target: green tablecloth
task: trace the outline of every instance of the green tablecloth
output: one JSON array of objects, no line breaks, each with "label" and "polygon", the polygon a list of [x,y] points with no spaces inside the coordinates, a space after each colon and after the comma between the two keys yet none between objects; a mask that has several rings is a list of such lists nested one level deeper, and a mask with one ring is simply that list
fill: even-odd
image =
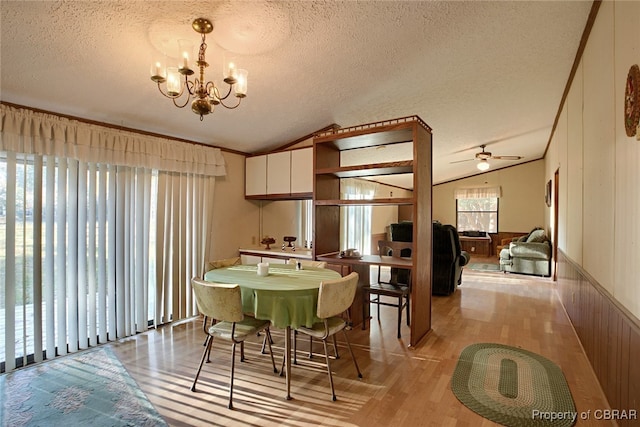
[{"label": "green tablecloth", "polygon": [[296,270],[294,265],[282,264],[272,264],[269,269],[269,276],[257,276],[257,265],[241,265],[211,270],[205,274],[205,281],[240,284],[244,311],[260,319],[270,320],[273,326],[278,328],[308,326],[320,320],[316,317],[318,290],[321,281],[334,280],[340,278],[340,274],[332,270],[306,267],[302,270]]}]

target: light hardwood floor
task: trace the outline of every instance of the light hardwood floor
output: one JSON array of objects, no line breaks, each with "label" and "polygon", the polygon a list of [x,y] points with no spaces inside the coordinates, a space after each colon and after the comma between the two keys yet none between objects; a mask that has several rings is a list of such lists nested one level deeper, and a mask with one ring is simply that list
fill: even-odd
[{"label": "light hardwood floor", "polygon": [[[285,401],[285,379],[273,373],[269,356],[260,354],[261,336],[246,344],[246,363],[237,362],[234,392],[234,410],[227,410],[230,345],[214,344],[211,363],[204,366],[195,394],[190,388],[203,348],[202,320],[195,320],[164,327],[111,344],[118,356],[163,417],[173,426],[199,425],[312,426],[490,426],[497,425],[477,415],[460,403],[451,391],[450,382],[460,352],[469,344],[480,342],[495,342],[524,348],[549,358],[562,368],[569,384],[578,413],[608,408],[608,404],[555,292],[555,286],[550,279],[511,274],[475,272],[465,268],[462,285],[453,296],[433,298],[432,332],[414,348],[407,348],[409,331],[405,324],[402,340],[396,339],[395,310],[384,307],[381,321],[374,319],[369,329],[356,328],[348,333],[364,378],[358,379],[344,343],[339,342],[340,358],[332,363],[338,401],[331,401],[328,379],[325,369],[312,366],[304,353],[308,348],[306,338],[298,341],[299,365],[293,367],[291,401]],[[283,343],[282,331],[274,330],[274,351],[278,361],[282,361]],[[578,420],[576,426],[616,425],[593,419]],[[312,360],[321,360],[322,345],[318,343],[313,347],[317,354]]]}]

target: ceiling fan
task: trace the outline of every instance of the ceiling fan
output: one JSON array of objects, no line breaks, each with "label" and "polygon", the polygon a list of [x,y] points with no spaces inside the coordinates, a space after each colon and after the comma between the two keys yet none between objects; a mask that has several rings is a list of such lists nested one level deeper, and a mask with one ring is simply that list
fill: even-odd
[{"label": "ceiling fan", "polygon": [[522,156],[515,156],[511,155],[503,156],[494,156],[491,152],[485,151],[486,144],[485,146],[484,144],[480,146],[481,152],[476,153],[474,159],[469,159],[451,162],[449,163],[457,163],[469,161],[474,160],[479,160],[477,167],[478,169],[483,171],[489,169],[490,166],[488,162],[489,159],[502,160],[519,160],[523,158]]}]

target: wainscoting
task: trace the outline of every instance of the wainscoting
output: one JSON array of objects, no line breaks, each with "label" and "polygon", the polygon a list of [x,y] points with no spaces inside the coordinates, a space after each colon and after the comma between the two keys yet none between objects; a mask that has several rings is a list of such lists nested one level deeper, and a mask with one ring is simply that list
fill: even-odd
[{"label": "wainscoting", "polygon": [[[610,294],[591,277],[559,250],[558,255],[558,290],[561,301],[566,310],[612,409],[627,410],[636,410],[640,414],[640,364],[637,359],[640,352],[640,321],[612,298]],[[618,420],[620,426],[637,425],[639,420]]]}]

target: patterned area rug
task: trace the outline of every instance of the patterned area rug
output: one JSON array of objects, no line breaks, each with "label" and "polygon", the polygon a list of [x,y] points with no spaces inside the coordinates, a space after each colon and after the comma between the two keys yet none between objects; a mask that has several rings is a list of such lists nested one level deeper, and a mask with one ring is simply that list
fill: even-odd
[{"label": "patterned area rug", "polygon": [[63,357],[35,365],[0,376],[0,426],[23,426],[163,426],[167,425],[110,349],[101,348]]},{"label": "patterned area rug", "polygon": [[498,344],[481,343],[468,346],[462,351],[452,378],[452,391],[463,404],[485,418],[507,426],[541,426],[568,427],[574,424],[578,415],[569,389],[561,369],[551,361],[537,354],[521,349]]},{"label": "patterned area rug", "polygon": [[477,271],[499,271],[499,265],[495,264],[487,263],[472,263],[468,265],[469,269]]}]

